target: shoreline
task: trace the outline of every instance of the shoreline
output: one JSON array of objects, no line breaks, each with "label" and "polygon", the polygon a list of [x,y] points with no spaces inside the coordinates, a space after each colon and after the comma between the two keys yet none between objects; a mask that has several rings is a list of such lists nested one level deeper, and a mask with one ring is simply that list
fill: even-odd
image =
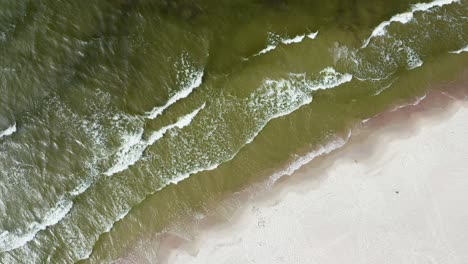
[{"label": "shoreline", "polygon": [[[203,216],[193,219],[196,223],[187,228],[192,230],[187,233],[170,231],[150,240],[151,244],[156,246],[158,250],[150,254],[143,253],[137,250],[128,256],[118,260],[119,264],[137,261],[143,263],[157,260],[156,263],[193,263],[200,263],[211,263],[209,259],[198,259],[191,256],[199,255],[217,245],[213,245],[214,241],[222,240],[245,230],[242,226],[257,222],[259,228],[271,219],[261,220],[257,219],[259,207],[265,210],[273,208],[282,202],[290,193],[300,196],[312,192],[318,192],[330,177],[330,172],[336,163],[343,160],[356,164],[369,162],[376,153],[384,152],[387,144],[378,142],[382,139],[391,142],[397,140],[408,139],[417,136],[421,129],[436,125],[452,117],[461,109],[468,111],[468,104],[466,100],[467,88],[465,77],[462,83],[446,84],[451,88],[440,91],[429,91],[428,96],[418,103],[395,108],[363,122],[354,129],[351,138],[344,146],[329,153],[315,158],[295,171],[288,177],[281,176],[273,185],[263,182],[252,186],[236,194],[224,201],[208,216]],[[223,246],[230,244],[235,245],[238,241],[222,242]],[[394,194],[398,195],[400,191],[396,190]],[[270,176],[267,181],[271,180]]]}]

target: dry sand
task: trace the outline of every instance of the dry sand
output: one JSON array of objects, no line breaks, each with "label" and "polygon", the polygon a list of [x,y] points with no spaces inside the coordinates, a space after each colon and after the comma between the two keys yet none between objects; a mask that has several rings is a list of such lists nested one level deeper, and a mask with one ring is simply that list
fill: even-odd
[{"label": "dry sand", "polygon": [[354,137],[343,148],[304,166],[290,177],[284,177],[268,192],[260,195],[237,210],[228,223],[215,224],[199,229],[195,239],[173,250],[165,257],[168,263],[194,264],[301,263],[439,263],[468,263],[468,102],[464,100],[449,100],[438,94],[416,106],[411,106],[392,113],[386,113],[366,123]]}]

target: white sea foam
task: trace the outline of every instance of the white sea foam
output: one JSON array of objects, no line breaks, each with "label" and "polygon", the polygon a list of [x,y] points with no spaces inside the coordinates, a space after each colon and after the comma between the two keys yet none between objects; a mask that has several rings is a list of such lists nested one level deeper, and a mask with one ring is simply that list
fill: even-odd
[{"label": "white sea foam", "polygon": [[403,13],[395,15],[388,20],[383,22],[376,27],[373,31],[368,39],[364,43],[361,48],[367,47],[373,37],[382,36],[386,34],[386,29],[390,24],[394,22],[398,22],[404,24],[410,22],[413,18],[415,12],[422,11],[426,11],[431,9],[435,7],[439,7],[457,2],[460,0],[436,0],[429,3],[419,3],[412,5],[410,11]]},{"label": "white sea foam", "polygon": [[40,222],[34,222],[29,225],[24,232],[18,230],[12,231],[0,230],[0,252],[9,251],[23,246],[34,238],[39,231],[44,230],[49,226],[55,225],[62,219],[66,216],[73,206],[73,201],[66,199],[61,199],[56,205],[55,207],[51,209],[45,214]]},{"label": "white sea foam", "polygon": [[393,112],[406,107],[411,106],[416,106],[428,96],[426,95],[422,95],[424,96],[418,97],[416,98],[414,102],[406,104],[400,105],[392,109],[391,112]]},{"label": "white sea foam", "polygon": [[281,171],[277,172],[270,176],[268,184],[271,187],[276,181],[282,177],[287,175],[291,175],[303,166],[309,163],[317,157],[331,153],[331,152],[344,146],[351,136],[351,132],[350,130],[346,138],[339,138],[321,147],[316,150],[310,152],[305,155],[300,157],[292,162],[288,167]]},{"label": "white sea foam", "polygon": [[11,126],[5,130],[1,132],[0,133],[0,139],[4,137],[9,136],[16,132],[17,131],[16,124],[15,122],[15,124]]},{"label": "white sea foam", "polygon": [[413,49],[409,48],[407,48],[407,61],[408,69],[411,70],[419,67],[423,65],[423,62],[419,57],[414,51]]},{"label": "white sea foam", "polygon": [[111,176],[115,174],[125,170],[136,163],[142,157],[144,152],[148,147],[152,145],[158,140],[164,136],[168,131],[174,128],[182,128],[189,125],[192,121],[205,106],[205,102],[203,105],[192,112],[180,118],[174,123],[164,127],[157,131],[152,133],[147,140],[143,140],[143,129],[134,134],[126,135],[123,138],[124,143],[117,153],[116,161],[113,166],[108,169],[104,174],[107,176]]},{"label": "white sea foam", "polygon": [[318,31],[315,32],[307,34],[298,35],[292,38],[285,38],[281,39],[281,43],[287,45],[295,43],[299,43],[303,41],[305,37],[308,37],[310,39],[314,39],[317,37],[318,33]]},{"label": "white sea foam", "polygon": [[364,124],[371,120],[373,118],[369,118],[362,120],[361,123]]},{"label": "white sea foam", "polygon": [[[388,111],[393,112],[394,112],[400,109],[410,106],[416,106],[421,102],[428,96],[426,95],[422,95],[424,96],[418,97],[411,103],[403,104],[404,105],[399,105]],[[382,112],[384,113],[379,113],[369,118],[362,120],[361,123],[364,124],[386,112]]]},{"label": "white sea foam", "polygon": [[274,33],[270,33],[270,38],[269,43],[266,48],[265,48],[253,56],[259,56],[259,55],[267,53],[277,48],[279,44],[283,44],[288,45],[296,43],[299,43],[303,41],[306,36],[310,39],[314,39],[318,36],[318,32],[319,31],[307,34],[298,35],[292,38],[282,38]]},{"label": "white sea foam", "polygon": [[[261,95],[254,95],[264,100],[262,100],[251,98],[248,106],[253,109],[261,107],[255,106],[261,103],[263,101],[270,101],[266,105],[272,105],[272,108],[281,110],[276,113],[272,113],[261,125],[251,138],[247,140],[246,144],[251,143],[271,120],[288,115],[303,106],[311,103],[312,99],[311,92],[319,90],[334,88],[340,85],[351,81],[353,77],[351,74],[346,73],[344,74],[336,72],[336,70],[331,67],[327,67],[320,72],[318,78],[313,80],[306,80],[306,74],[290,74],[290,79],[275,81],[277,80],[266,80],[264,85],[261,89]],[[266,95],[266,100],[265,99],[263,95]]]},{"label": "white sea foam", "polygon": [[114,164],[104,173],[106,176],[110,176],[116,173],[123,171],[135,163],[139,160],[145,148],[146,148],[145,143],[142,138],[143,136],[144,129],[142,128],[135,133],[127,134],[122,136],[123,143],[121,147],[118,151],[116,155],[116,160]]},{"label": "white sea foam", "polygon": [[307,34],[307,36],[308,38],[313,39],[317,38],[318,34],[318,31],[314,32],[311,32],[313,33]]},{"label": "white sea foam", "polygon": [[[115,221],[112,222],[112,224],[108,225],[105,230],[104,233],[110,232],[110,230],[114,227],[117,222],[121,220],[127,216],[131,209],[128,209],[126,210],[122,213],[117,216],[115,220]],[[89,255],[88,256],[89,258]]]},{"label": "white sea foam", "polygon": [[165,110],[173,104],[182,99],[187,97],[188,96],[197,88],[201,85],[204,72],[203,71],[199,71],[194,74],[194,78],[191,78],[185,85],[183,89],[177,92],[172,96],[168,100],[165,105],[158,107],[153,108],[150,112],[146,113],[146,117],[150,119],[154,119],[158,116],[162,114]]},{"label": "white sea foam", "polygon": [[[400,109],[410,106],[416,106],[428,96],[426,95],[422,95],[424,96],[418,97],[412,103],[402,104],[404,105],[399,105],[390,110],[390,112],[394,112]],[[366,120],[366,122],[375,117],[379,116],[381,114],[378,114],[373,117]]]},{"label": "white sea foam", "polygon": [[305,35],[298,35],[292,38],[290,38],[282,39],[281,41],[283,44],[288,45],[290,44],[302,42],[302,41],[305,37]]},{"label": "white sea foam", "polygon": [[317,31],[309,34],[307,34],[307,37],[311,39],[315,39],[318,35],[319,32]]},{"label": "white sea foam", "polygon": [[323,70],[320,73],[321,78],[317,80],[310,82],[309,86],[311,90],[330,89],[351,81],[353,77],[351,74],[345,73],[344,74],[336,72],[336,70],[331,67],[328,67]]},{"label": "white sea foam", "polygon": [[[171,184],[176,184],[190,177],[190,175],[196,174],[196,173],[204,171],[210,171],[215,169],[225,162],[221,162],[209,166],[195,169],[187,173],[179,175],[167,181],[169,182],[166,183]],[[164,187],[160,188],[161,189]]]},{"label": "white sea foam", "polygon": [[395,73],[396,72],[392,72],[383,77],[379,78],[367,78],[354,76],[354,78],[358,79],[360,81],[380,81],[385,80],[387,79]]},{"label": "white sea foam", "polygon": [[256,56],[267,53],[268,52],[273,50],[278,46],[274,45],[268,45],[267,47],[256,54],[253,56]]},{"label": "white sea foam", "polygon": [[393,83],[399,78],[396,78],[393,80],[388,84],[378,89],[373,95],[376,96],[380,94],[387,89],[393,85]]},{"label": "white sea foam", "polygon": [[92,182],[91,179],[80,184],[71,191],[69,192],[72,196],[76,196],[84,192],[91,186]]},{"label": "white sea foam", "polygon": [[178,128],[180,129],[189,125],[198,114],[206,105],[206,103],[204,103],[204,104],[192,112],[178,119],[176,123],[169,125],[155,132],[149,137],[148,141],[148,145],[151,145],[161,138],[166,134],[166,132],[174,128]]},{"label": "white sea foam", "polygon": [[463,52],[468,52],[468,45],[466,45],[466,46],[460,49],[455,51],[451,51],[450,53],[457,54],[459,54]]}]

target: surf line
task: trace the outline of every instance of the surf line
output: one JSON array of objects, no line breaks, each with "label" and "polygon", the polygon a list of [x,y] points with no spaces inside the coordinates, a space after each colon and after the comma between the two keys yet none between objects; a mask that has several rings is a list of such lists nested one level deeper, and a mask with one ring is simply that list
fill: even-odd
[{"label": "surf line", "polygon": [[381,23],[373,30],[369,38],[365,41],[361,47],[361,49],[366,48],[370,42],[374,37],[383,36],[387,33],[386,29],[390,24],[394,22],[398,22],[404,24],[406,24],[411,21],[414,17],[414,13],[420,11],[426,11],[431,9],[435,7],[440,7],[460,1],[458,0],[436,0],[429,3],[418,3],[413,5],[409,11],[399,14],[393,16],[388,20]]},{"label": "surf line", "polygon": [[348,141],[351,137],[352,133],[350,129],[346,137],[342,138],[343,137],[338,137],[327,144],[320,147],[304,155],[299,157],[291,163],[284,169],[277,172],[270,176],[267,185],[270,188],[281,178],[284,176],[290,176],[296,171],[316,158],[320,156],[326,155],[334,151],[343,147]]},{"label": "surf line", "polygon": [[466,46],[458,50],[454,51],[450,51],[449,53],[456,54],[461,54],[463,52],[468,52],[468,45],[466,45]]},{"label": "surf line", "polygon": [[172,96],[169,98],[165,105],[157,107],[155,107],[150,111],[146,113],[145,117],[149,119],[154,119],[163,113],[165,110],[178,101],[189,96],[192,92],[202,84],[203,76],[204,76],[204,72],[205,71],[201,70],[195,73],[195,77],[191,79],[189,83],[181,90],[177,92]]},{"label": "surf line", "polygon": [[[303,41],[305,37],[309,38],[310,39],[314,39],[318,36],[318,31],[315,32],[307,34],[298,35],[292,38],[280,38],[279,42],[275,41],[271,41],[266,48],[265,48],[252,56],[258,56],[264,54],[277,48],[278,45],[282,43],[286,45],[289,45],[295,43],[299,43]],[[270,35],[277,36],[276,34],[272,33]]]}]

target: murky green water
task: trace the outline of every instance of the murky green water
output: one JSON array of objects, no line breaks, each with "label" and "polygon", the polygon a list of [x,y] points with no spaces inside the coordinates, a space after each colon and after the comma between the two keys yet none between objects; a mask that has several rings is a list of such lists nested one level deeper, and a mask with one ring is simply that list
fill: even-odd
[{"label": "murky green water", "polygon": [[36,1],[0,0],[0,263],[36,263],[109,262],[126,254],[143,237],[158,233],[171,224],[190,215],[202,212],[227,195],[274,174],[294,157],[315,150],[328,151],[341,144],[354,124],[396,105],[411,102],[424,95],[433,84],[454,80],[468,65],[468,5],[466,1],[440,0],[418,4],[414,1],[280,1],[241,0],[237,1],[151,1],[147,0],[71,1],[42,0]]}]

